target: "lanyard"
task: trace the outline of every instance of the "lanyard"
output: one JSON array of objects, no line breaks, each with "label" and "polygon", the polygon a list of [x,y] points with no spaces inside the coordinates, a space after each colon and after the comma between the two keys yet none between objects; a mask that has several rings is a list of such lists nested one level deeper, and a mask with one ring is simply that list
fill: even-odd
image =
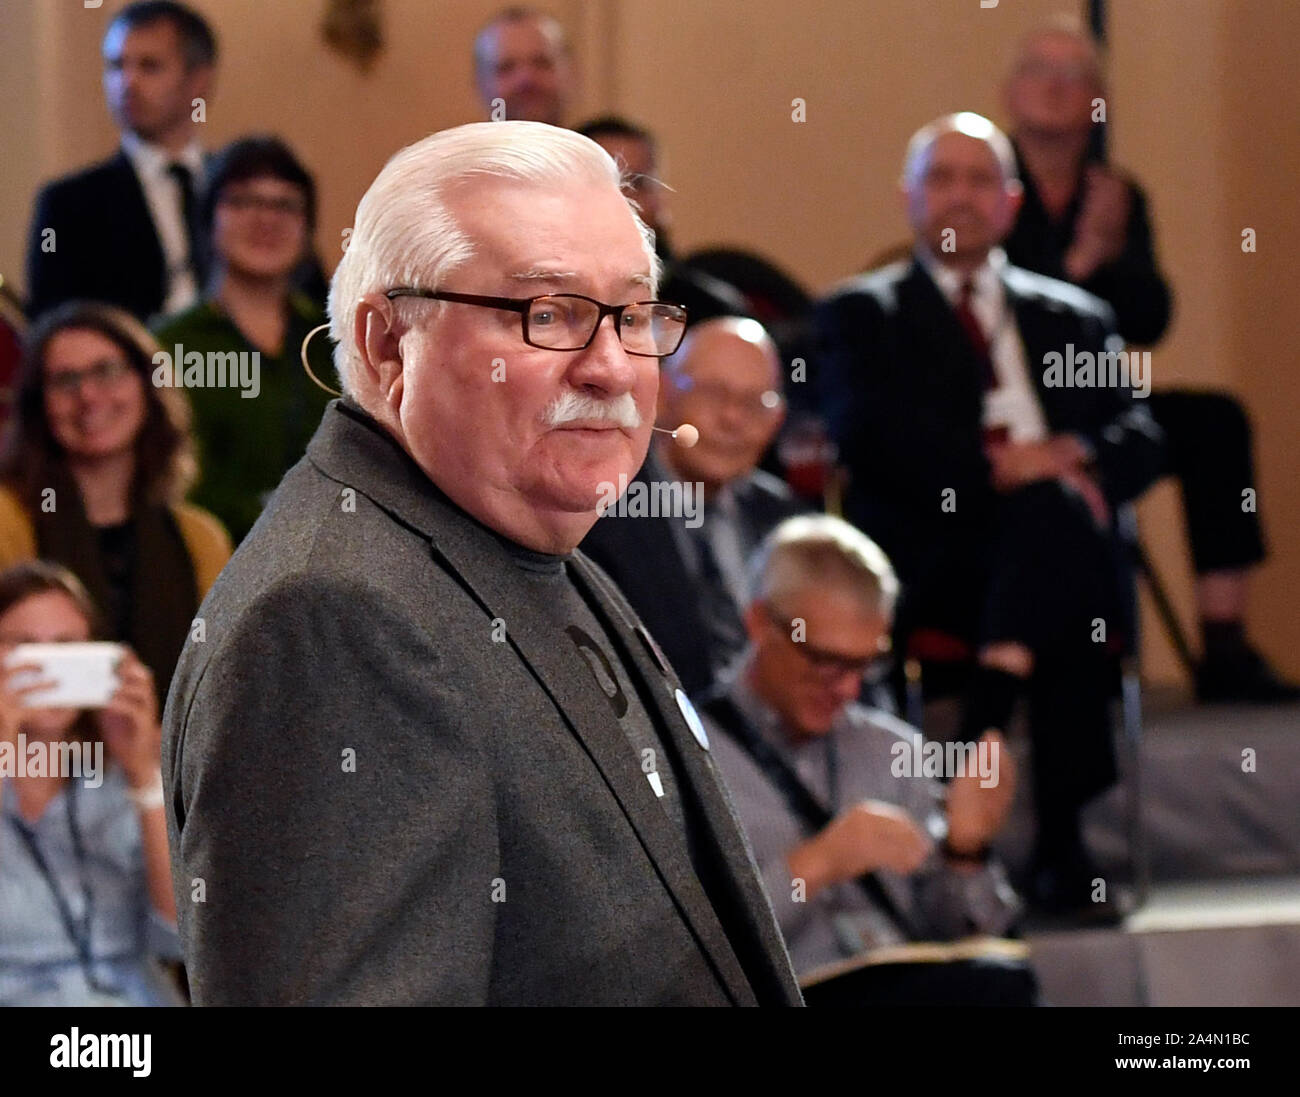
[{"label": "lanyard", "polygon": [[838,752],[834,736],[828,733],[823,739],[825,754],[826,771],[829,805],[833,814],[838,814],[840,809],[839,774]]},{"label": "lanyard", "polygon": [[65,801],[69,829],[77,865],[83,901],[83,914],[81,919],[75,919],[68,901],[59,886],[57,880],[37,842],[35,832],[14,814],[8,817],[49,889],[55,902],[64,929],[76,952],[86,980],[92,990],[105,994],[117,994],[119,988],[103,985],[94,974],[91,940],[91,929],[93,922],[93,902],[88,878],[86,853],[77,819],[76,796],[78,783],[75,779],[66,784]]},{"label": "lanyard", "polygon": [[[834,817],[834,813],[805,786],[786,759],[753,726],[732,698],[724,692],[714,690],[699,705],[755,761],[771,783],[781,792],[791,810],[814,832],[821,831]],[[854,880],[872,903],[900,933],[904,939],[914,939],[917,935],[911,928],[910,922],[874,873],[869,872]],[[832,795],[838,809],[838,755],[833,751],[827,755],[828,776],[833,780]]]}]

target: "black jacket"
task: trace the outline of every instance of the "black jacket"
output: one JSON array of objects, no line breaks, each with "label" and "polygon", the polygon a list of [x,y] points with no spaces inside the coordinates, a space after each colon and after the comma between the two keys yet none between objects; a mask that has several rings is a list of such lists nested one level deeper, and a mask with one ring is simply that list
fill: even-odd
[{"label": "black jacket", "polygon": [[[982,386],[979,362],[949,303],[919,261],[897,263],[851,280],[823,302],[816,313],[817,363],[830,430],[852,479],[845,497],[846,517],[879,541],[906,579],[909,562],[934,538],[949,537],[980,521],[993,494],[982,443]],[[1029,372],[1051,431],[1078,433],[1094,447],[1103,488],[1113,505],[1135,498],[1160,474],[1162,435],[1144,405],[1125,389],[1046,387],[1042,364],[1048,352],[1100,351],[1117,347],[1112,310],[1103,302],[1077,287],[1009,266],[1003,272],[1005,291],[1025,348]],[[955,489],[955,512],[945,511],[941,505],[947,488]]]},{"label": "black jacket", "polygon": [[[46,185],[38,195],[29,235],[26,270],[29,314],[35,316],[69,299],[89,299],[117,304],[144,321],[161,310],[167,289],[165,257],[141,186],[129,158],[121,150],[110,159]],[[52,241],[47,243],[45,233],[54,230]]]},{"label": "black jacket", "polygon": [[[580,546],[611,576],[665,653],[689,695],[699,695],[713,685],[711,641],[696,585],[694,561],[685,560],[672,524],[683,519],[664,517],[629,517],[610,514],[600,518]],[[806,509],[781,482],[766,472],[756,471],[735,488],[744,546],[754,546],[782,520]],[[639,482],[668,477],[651,458],[636,475]]]},{"label": "black jacket", "polygon": [[[1099,267],[1081,287],[1110,304],[1115,313],[1119,332],[1130,344],[1149,345],[1159,342],[1169,326],[1173,305],[1172,292],[1158,265],[1145,192],[1134,182],[1128,179],[1131,201],[1123,252],[1112,261]],[[1021,165],[1020,173],[1025,197],[1013,228],[1003,246],[1013,265],[1054,278],[1065,279],[1063,260],[1073,240],[1082,208],[1083,180],[1060,219],[1054,220],[1043,205],[1035,180]]]}]

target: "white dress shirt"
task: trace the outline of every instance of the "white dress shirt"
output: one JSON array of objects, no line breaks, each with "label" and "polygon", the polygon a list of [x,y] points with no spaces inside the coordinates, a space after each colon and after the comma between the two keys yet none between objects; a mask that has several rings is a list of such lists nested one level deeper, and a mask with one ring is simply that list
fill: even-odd
[{"label": "white dress shirt", "polygon": [[132,133],[125,133],[122,140],[122,149],[130,161],[140,182],[163,253],[166,266],[166,284],[162,314],[172,314],[195,304],[199,296],[198,276],[191,255],[183,211],[183,199],[179,182],[167,171],[172,163],[182,163],[191,173],[196,201],[203,181],[204,165],[202,149],[197,140],[193,140],[177,155],[170,154],[162,147],[144,142]]},{"label": "white dress shirt", "polygon": [[[1025,349],[1017,328],[1013,311],[1007,302],[1001,274],[1007,263],[1005,251],[995,247],[981,266],[970,276],[972,283],[970,306],[988,341],[997,387],[985,392],[982,424],[986,429],[1006,427],[1010,441],[1018,443],[1044,441],[1050,436],[1050,431],[1029,372]],[[966,276],[939,262],[926,252],[918,250],[918,258],[949,303],[956,308]]]}]

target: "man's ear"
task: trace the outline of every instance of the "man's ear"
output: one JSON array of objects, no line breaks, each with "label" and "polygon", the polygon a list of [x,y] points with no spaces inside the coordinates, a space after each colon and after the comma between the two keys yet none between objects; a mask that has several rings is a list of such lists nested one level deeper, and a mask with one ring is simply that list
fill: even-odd
[{"label": "man's ear", "polygon": [[393,303],[381,294],[371,293],[362,298],[355,311],[353,339],[360,356],[363,375],[368,386],[376,390],[381,400],[396,413],[401,400],[403,376],[400,342]]},{"label": "man's ear", "polygon": [[207,101],[211,99],[215,83],[215,66],[207,64],[196,65],[189,73],[187,77],[191,99],[196,98],[201,98]]},{"label": "man's ear", "polygon": [[770,623],[770,619],[765,603],[755,599],[744,609],[743,621],[748,639],[751,646],[757,646]]},{"label": "man's ear", "polygon": [[[777,436],[786,419],[788,407],[787,400],[783,396],[780,403],[769,423],[767,436],[764,446],[765,452]],[[776,391],[780,392],[779,384]]]}]

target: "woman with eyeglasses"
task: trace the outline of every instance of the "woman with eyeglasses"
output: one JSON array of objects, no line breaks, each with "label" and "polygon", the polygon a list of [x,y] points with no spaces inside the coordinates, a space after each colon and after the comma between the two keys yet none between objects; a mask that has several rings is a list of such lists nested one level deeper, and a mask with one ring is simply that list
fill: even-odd
[{"label": "woman with eyeglasses", "polygon": [[129,649],[116,667],[116,687],[106,704],[96,710],[41,706],[41,695],[53,686],[46,666],[23,662],[15,644],[86,642],[96,635],[96,610],[83,585],[65,568],[33,560],[0,573],[0,757],[9,760],[0,770],[0,1005],[175,1005],[182,1000],[154,959],[180,960],[159,766],[158,700],[151,673]]},{"label": "woman with eyeglasses", "polygon": [[[241,365],[238,385],[215,374],[200,387],[188,387],[203,474],[192,497],[219,517],[238,543],[246,535],[286,471],[301,458],[331,396],[305,375],[299,353],[307,334],[326,321],[322,305],[295,289],[295,273],[309,254],[316,213],[314,180],[286,145],[273,137],[251,137],[235,141],[213,157],[199,214],[199,232],[210,259],[210,276],[201,301],[188,310],[153,323],[153,331],[170,355],[220,355]],[[312,370],[325,385],[334,378],[330,341],[320,334],[307,347]]]},{"label": "woman with eyeglasses", "polygon": [[152,383],[157,343],[134,318],[114,306],[72,301],[43,316],[29,332],[6,450],[0,461],[0,568],[37,557],[64,565],[81,581],[104,612],[107,638],[127,642],[154,674],[159,697],[165,697],[179,653],[191,631],[199,603],[232,553],[227,533],[211,514],[183,501],[196,472],[184,394]]}]

